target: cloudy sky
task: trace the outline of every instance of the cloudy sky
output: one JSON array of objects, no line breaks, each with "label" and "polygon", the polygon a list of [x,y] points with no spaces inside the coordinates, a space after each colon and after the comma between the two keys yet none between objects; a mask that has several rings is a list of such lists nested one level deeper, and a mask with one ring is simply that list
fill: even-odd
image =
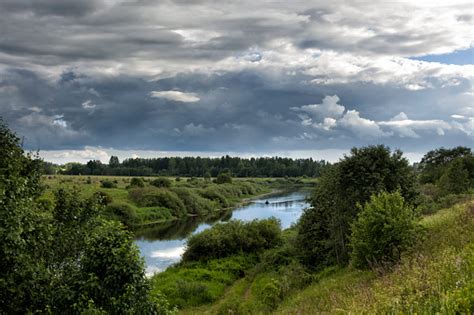
[{"label": "cloudy sky", "polygon": [[46,159],[60,162],[98,158],[106,161],[112,153],[120,157],[178,155],[217,155],[225,153],[244,156],[277,155],[333,159],[354,146],[382,143],[406,151],[413,160],[427,150],[441,146],[463,145],[472,147],[474,142],[474,19],[473,1],[207,1],[95,0],[72,1],[58,0],[0,0],[0,115],[24,140],[26,149],[40,149]]}]

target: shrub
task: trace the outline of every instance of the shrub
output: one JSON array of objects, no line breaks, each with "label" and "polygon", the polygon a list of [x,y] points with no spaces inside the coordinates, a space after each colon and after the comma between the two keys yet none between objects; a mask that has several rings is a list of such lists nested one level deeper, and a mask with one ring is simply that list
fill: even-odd
[{"label": "shrub", "polygon": [[211,228],[200,233],[193,235],[188,239],[186,251],[183,255],[183,261],[206,260],[214,258],[220,258],[242,253],[252,253],[271,248],[283,243],[279,221],[274,218],[262,220],[255,220],[245,223],[238,220],[234,220],[224,224],[216,224]]},{"label": "shrub", "polygon": [[408,206],[399,192],[389,193],[383,192],[377,195],[373,195],[361,210],[356,221],[352,226],[351,244],[352,250],[351,256],[353,265],[360,268],[370,267],[374,265],[382,265],[396,262],[400,259],[401,253],[409,248],[416,242],[418,234],[421,230],[417,217],[412,207]]},{"label": "shrub", "polygon": [[191,189],[181,187],[177,187],[170,190],[175,193],[181,200],[184,204],[187,211],[187,213],[194,214],[199,214],[197,215],[205,214],[211,211],[215,207],[213,203],[209,200],[204,198]]},{"label": "shrub", "polygon": [[139,219],[134,209],[130,206],[124,203],[110,203],[106,208],[106,213],[113,219],[115,219],[121,221],[124,225],[128,226],[132,226],[137,224],[139,223]]},{"label": "shrub", "polygon": [[99,204],[106,206],[106,205],[110,204],[113,200],[111,196],[105,192],[100,191],[96,191],[93,196],[95,197]]},{"label": "shrub", "polygon": [[160,177],[160,178],[155,179],[150,182],[150,184],[156,187],[160,187],[159,188],[163,187],[167,188],[171,187],[171,180],[168,180],[170,179],[164,177]]},{"label": "shrub", "polygon": [[199,194],[205,198],[209,199],[209,200],[217,202],[221,207],[226,208],[230,206],[230,203],[217,187],[213,186],[211,186],[199,191]]},{"label": "shrub", "polygon": [[174,216],[178,217],[186,215],[186,208],[184,204],[174,192],[168,190],[148,187],[146,188],[134,188],[129,191],[129,198],[142,207],[161,207],[168,208]]},{"label": "shrub", "polygon": [[135,177],[131,179],[130,186],[133,187],[144,187],[145,185],[143,179],[139,178],[135,178]]},{"label": "shrub", "polygon": [[101,181],[101,187],[104,188],[115,188],[118,186],[113,182],[108,180],[105,180]]},{"label": "shrub", "polygon": [[219,173],[216,179],[216,182],[217,184],[232,183],[232,179],[230,173],[226,172],[222,172],[224,173]]}]

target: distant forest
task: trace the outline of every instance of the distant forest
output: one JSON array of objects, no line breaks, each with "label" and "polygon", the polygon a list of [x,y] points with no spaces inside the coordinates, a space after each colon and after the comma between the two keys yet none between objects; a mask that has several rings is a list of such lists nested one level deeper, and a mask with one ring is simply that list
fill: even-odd
[{"label": "distant forest", "polygon": [[121,163],[116,156],[112,156],[108,164],[105,164],[98,160],[91,160],[85,164],[75,163],[69,163],[62,166],[57,166],[47,162],[44,163],[44,172],[47,174],[57,173],[71,175],[105,175],[128,176],[149,176],[158,175],[162,176],[211,177],[215,177],[221,173],[230,172],[232,176],[239,177],[297,177],[301,176],[314,177],[318,177],[322,172],[330,164],[324,160],[318,161],[311,159],[296,159],[276,157],[254,158],[247,159],[243,158],[226,156],[219,158],[185,157],[141,158],[136,158],[126,159]]}]

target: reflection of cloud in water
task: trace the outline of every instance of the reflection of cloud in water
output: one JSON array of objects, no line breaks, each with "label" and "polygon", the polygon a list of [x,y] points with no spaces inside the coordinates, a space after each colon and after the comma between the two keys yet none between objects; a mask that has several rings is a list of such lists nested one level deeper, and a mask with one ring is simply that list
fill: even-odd
[{"label": "reflection of cloud in water", "polygon": [[179,259],[181,257],[185,250],[185,246],[178,246],[180,247],[164,249],[156,251],[153,251],[150,256],[154,258],[167,258],[167,259],[171,258],[175,258]]}]

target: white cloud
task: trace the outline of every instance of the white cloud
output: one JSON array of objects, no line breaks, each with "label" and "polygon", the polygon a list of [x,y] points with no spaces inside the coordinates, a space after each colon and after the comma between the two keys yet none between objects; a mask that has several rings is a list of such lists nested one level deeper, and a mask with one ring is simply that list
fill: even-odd
[{"label": "white cloud", "polygon": [[188,93],[177,91],[152,91],[150,94],[151,97],[156,98],[162,98],[178,102],[196,102],[200,100],[200,99],[197,94],[193,93]]},{"label": "white cloud", "polygon": [[96,104],[93,104],[91,100],[87,100],[81,104],[84,109],[89,109],[87,110],[94,109],[96,108]]},{"label": "white cloud", "polygon": [[332,96],[325,96],[321,104],[314,104],[306,105],[299,107],[292,107],[291,110],[304,112],[310,115],[313,119],[317,119],[321,121],[325,118],[336,118],[340,117],[343,113],[345,109],[345,107],[339,104],[339,98],[336,94]]},{"label": "white cloud", "polygon": [[403,111],[401,113],[394,117],[389,121],[382,121],[378,122],[378,125],[385,127],[395,132],[401,136],[401,137],[418,138],[421,136],[415,131],[433,131],[440,135],[444,135],[446,130],[450,130],[452,125],[442,120],[413,120],[409,119],[407,115]]},{"label": "white cloud", "polygon": [[392,135],[383,131],[375,121],[360,117],[359,111],[353,110],[348,110],[342,118],[337,122],[342,126],[353,132],[354,134],[360,138],[378,138],[387,136]]}]

